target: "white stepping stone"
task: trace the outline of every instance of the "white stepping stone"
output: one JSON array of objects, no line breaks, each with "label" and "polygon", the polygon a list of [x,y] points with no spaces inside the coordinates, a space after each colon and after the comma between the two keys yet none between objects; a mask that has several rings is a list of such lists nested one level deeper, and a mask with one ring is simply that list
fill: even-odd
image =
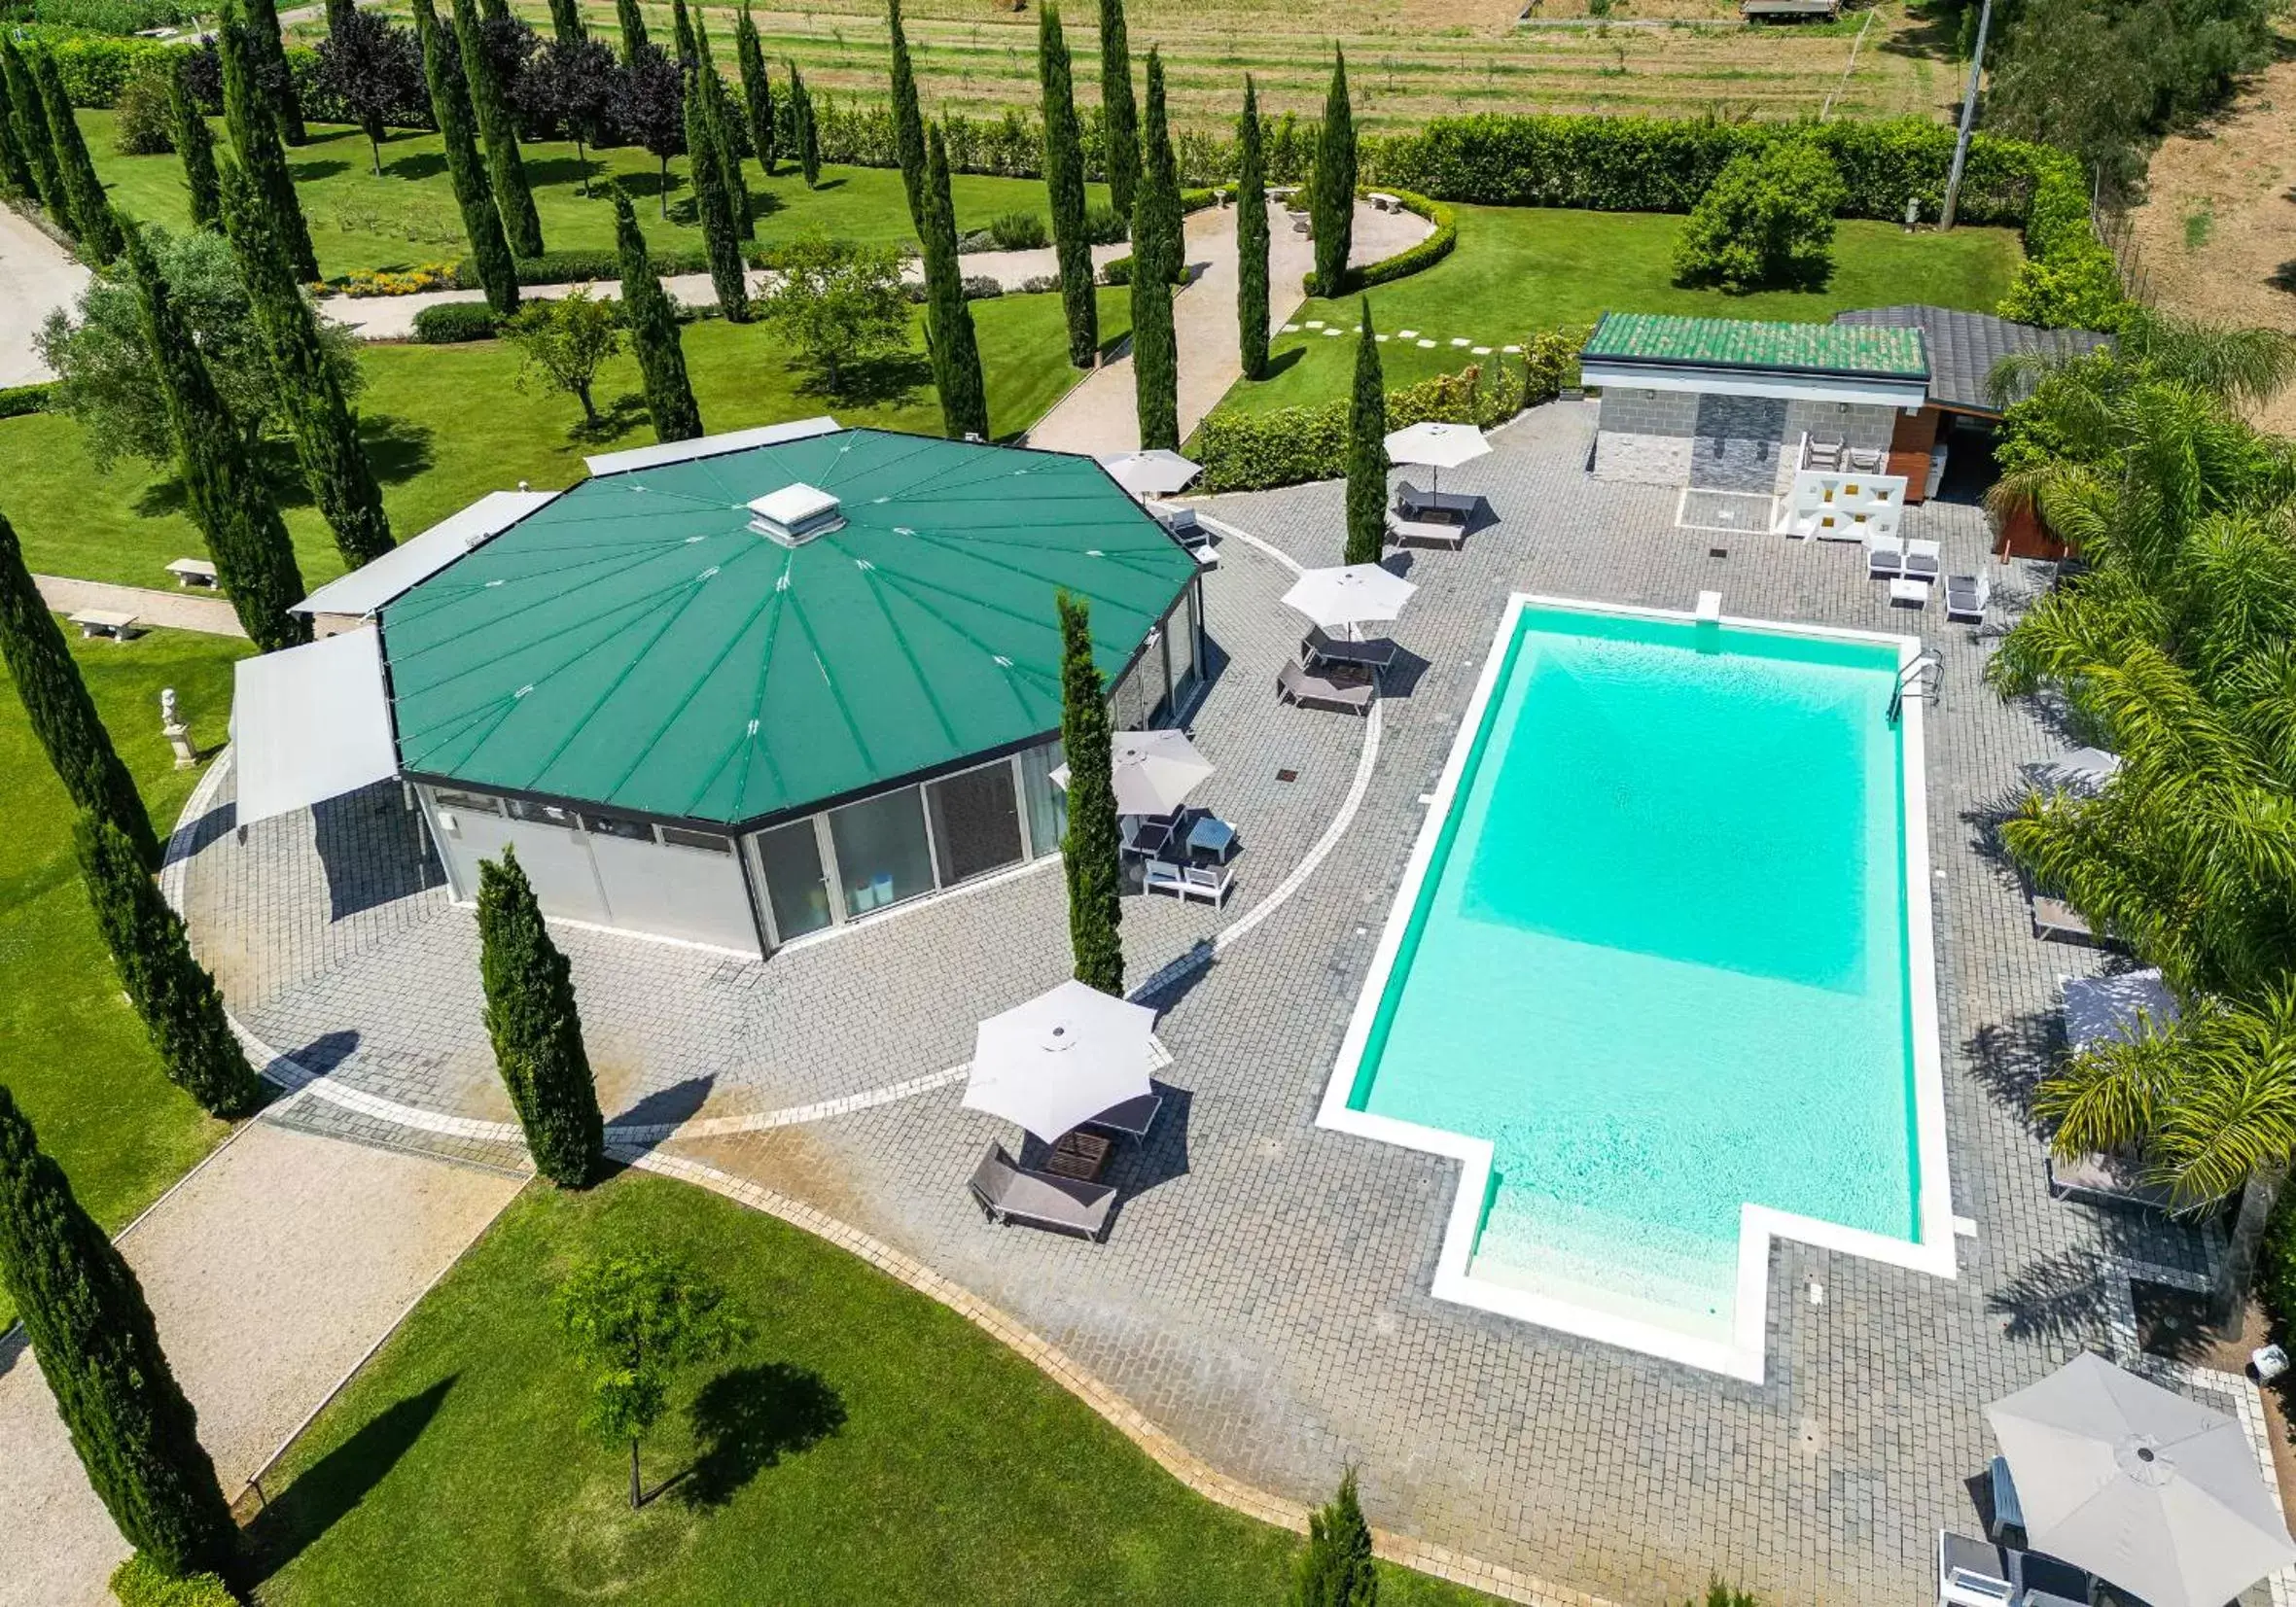
[{"label": "white stepping stone", "polygon": [[1340,337],[1345,332],[1335,327],[1324,329],[1322,332],[1326,337]]},{"label": "white stepping stone", "polygon": [[1519,355],[1523,348],[1518,344],[1509,344],[1501,348],[1505,354]]},{"label": "white stepping stone", "polygon": [[1387,333],[1381,332],[1374,335],[1375,341],[1379,343],[1384,343],[1390,340],[1391,336]]},{"label": "white stepping stone", "polygon": [[1472,355],[1481,356],[1492,355],[1493,347],[1479,345],[1472,348]]},{"label": "white stepping stone", "polygon": [[1415,343],[1417,347],[1423,349],[1432,349],[1438,344],[1435,340],[1428,338],[1420,338]]},{"label": "white stepping stone", "polygon": [[1304,327],[1311,330],[1321,330],[1325,327],[1325,321],[1319,320],[1311,320],[1306,322]]},{"label": "white stepping stone", "polygon": [[1282,326],[1281,332],[1299,332],[1300,325],[1294,321]]},{"label": "white stepping stone", "polygon": [[1465,348],[1470,345],[1470,341],[1465,337],[1453,337],[1449,343],[1453,348]]},{"label": "white stepping stone", "polygon": [[1413,330],[1404,330],[1397,332],[1398,338],[1407,340],[1417,338],[1420,332]]}]

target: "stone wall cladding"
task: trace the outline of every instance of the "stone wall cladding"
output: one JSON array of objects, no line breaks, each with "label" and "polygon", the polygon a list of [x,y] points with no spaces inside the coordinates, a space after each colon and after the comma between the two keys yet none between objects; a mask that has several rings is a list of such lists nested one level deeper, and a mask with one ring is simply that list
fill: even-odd
[{"label": "stone wall cladding", "polygon": [[1893,437],[1898,409],[1888,405],[1849,404],[1846,408],[1833,402],[1796,399],[1788,403],[1784,435],[1786,450],[1781,455],[1775,491],[1782,496],[1790,490],[1795,470],[1794,452],[1804,433],[1830,437],[1838,437],[1851,446],[1879,448],[1887,451]]},{"label": "stone wall cladding", "polygon": [[1694,440],[1686,436],[1638,434],[1606,430],[1599,435],[1593,473],[1597,479],[1676,486],[1688,483]]}]

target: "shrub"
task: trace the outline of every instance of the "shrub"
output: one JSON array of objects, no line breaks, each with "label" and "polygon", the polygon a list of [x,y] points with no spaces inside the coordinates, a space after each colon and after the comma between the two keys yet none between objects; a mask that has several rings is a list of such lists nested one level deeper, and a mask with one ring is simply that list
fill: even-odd
[{"label": "shrub", "polygon": [[[522,286],[618,281],[619,265],[618,254],[611,249],[550,250],[538,256],[517,259],[514,264],[517,282]],[[702,272],[709,268],[705,252],[700,246],[678,250],[653,252],[651,259],[657,273],[667,276]],[[454,289],[483,289],[476,260],[466,256],[452,265],[450,277]],[[774,265],[765,250],[749,252],[752,265],[763,267]]]},{"label": "shrub", "polygon": [[222,1579],[211,1573],[196,1573],[181,1579],[172,1577],[139,1553],[123,1562],[110,1577],[110,1589],[123,1607],[238,1607],[237,1601]]},{"label": "shrub", "polygon": [[1996,310],[2003,318],[2043,327],[2115,331],[2124,319],[2127,305],[2113,254],[2096,235],[2090,215],[2088,193],[2077,162],[2053,153],[2054,159],[2043,168],[2024,227],[2027,259]]},{"label": "shrub", "polygon": [[355,269],[340,282],[340,293],[351,298],[385,297],[459,287],[457,264],[432,262],[401,272],[371,269]]},{"label": "shrub", "polygon": [[994,249],[1006,251],[1035,250],[1043,248],[1049,243],[1044,219],[1034,211],[1014,211],[998,216],[992,221],[987,232]]},{"label": "shrub", "polygon": [[1003,295],[1002,283],[993,277],[983,275],[973,275],[963,278],[962,289],[966,300],[993,298]]},{"label": "shrub", "polygon": [[1061,287],[1061,280],[1057,274],[1031,276],[1023,280],[1018,288],[1021,294],[1041,294],[1058,291]]},{"label": "shrub", "polygon": [[491,338],[497,333],[497,322],[490,306],[483,301],[438,304],[418,310],[413,323],[413,339],[419,343],[438,344],[458,343]]},{"label": "shrub", "polygon": [[[1254,414],[1223,409],[1213,412],[1198,429],[1190,455],[1204,466],[1202,490],[1217,492],[1262,489],[1338,476],[1345,471],[1349,402],[1344,399],[1332,402]],[[1473,365],[1454,374],[1437,376],[1387,395],[1387,425],[1390,431],[1428,421],[1466,422],[1487,429],[1512,416],[1523,402],[1524,386],[1501,367]]]},{"label": "shrub", "polygon": [[196,9],[185,0],[34,0],[30,13],[33,22],[105,35],[129,36],[147,29],[184,24],[194,20]]},{"label": "shrub", "polygon": [[0,420],[49,411],[54,388],[53,382],[38,382],[0,389]]},{"label": "shrub", "polygon": [[994,249],[996,244],[990,230],[984,228],[969,231],[959,236],[957,248],[960,255],[976,253]]},{"label": "shrub", "polygon": [[165,79],[148,71],[129,82],[122,90],[116,102],[115,151],[122,156],[143,156],[173,152],[172,114]]},{"label": "shrub", "polygon": [[1847,191],[1829,156],[1809,142],[1792,140],[1733,158],[1694,207],[1677,241],[1673,263],[1678,283],[1716,286],[1730,292],[1822,285],[1831,272],[1835,215],[1847,199]]},{"label": "shrub", "polygon": [[1133,260],[1128,256],[1111,260],[1099,269],[1099,278],[1103,284],[1113,287],[1129,286]]},{"label": "shrub", "polygon": [[1396,280],[1431,266],[1452,253],[1457,241],[1456,214],[1451,207],[1410,192],[1387,191],[1401,201],[1405,209],[1430,220],[1436,227],[1429,236],[1404,250],[1350,272],[1347,286],[1329,291],[1323,290],[1313,269],[1303,279],[1303,287],[1309,296],[1336,295],[1340,289],[1358,290]]},{"label": "shrub", "polygon": [[1128,237],[1129,224],[1113,206],[1106,203],[1095,203],[1088,206],[1084,217],[1083,231],[1088,245],[1098,245],[1120,243]]},{"label": "shrub", "polygon": [[1525,343],[1521,405],[1526,408],[1556,400],[1564,389],[1579,383],[1579,355],[1591,330],[1591,326],[1566,326],[1534,333]]},{"label": "shrub", "polygon": [[1218,201],[1218,192],[1211,188],[1182,190],[1179,196],[1183,215],[1213,206]]}]

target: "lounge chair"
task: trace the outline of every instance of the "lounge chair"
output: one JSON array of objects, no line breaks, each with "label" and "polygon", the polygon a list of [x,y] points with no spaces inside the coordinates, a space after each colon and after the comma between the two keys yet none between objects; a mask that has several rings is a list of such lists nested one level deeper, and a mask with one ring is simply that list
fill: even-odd
[{"label": "lounge chair", "polygon": [[1981,624],[1990,599],[1991,580],[1983,576],[1947,576],[1945,582],[1947,616],[1949,620]]},{"label": "lounge chair", "polygon": [[1880,473],[1886,465],[1886,453],[1882,448],[1860,447],[1849,447],[1846,454],[1849,470],[1854,472],[1870,473]]},{"label": "lounge chair", "polygon": [[1398,514],[1391,514],[1387,522],[1388,534],[1396,544],[1434,546],[1456,551],[1463,546],[1466,534],[1466,524],[1408,517]]},{"label": "lounge chair", "polygon": [[1942,567],[1940,542],[1928,540],[1907,539],[1903,544],[1903,573],[1908,577],[1934,581],[1940,576]]},{"label": "lounge chair", "polygon": [[2089,1574],[2055,1558],[1941,1530],[1938,1545],[1938,1607],[2081,1607],[2092,1599],[2096,1582]]},{"label": "lounge chair", "polygon": [[1905,543],[1897,538],[1876,536],[1866,539],[1868,573],[1869,579],[1897,579],[1905,575]]},{"label": "lounge chair", "polygon": [[1397,483],[1395,499],[1395,512],[1406,518],[1423,518],[1432,514],[1436,519],[1455,518],[1462,523],[1469,519],[1481,503],[1481,497],[1470,493],[1421,492],[1407,481]]},{"label": "lounge chair", "polygon": [[1161,861],[1149,861],[1145,891],[1172,892],[1183,899],[1202,898],[1216,907],[1222,902],[1232,881],[1233,871],[1227,864],[1202,865],[1191,863],[1176,865]]},{"label": "lounge chair", "polygon": [[2047,1163],[2048,1187],[2053,1197],[2064,1200],[2075,1200],[2097,1205],[2128,1206],[2167,1211],[2173,1205],[2172,1190],[2145,1179],[2141,1158],[2128,1152],[2089,1153],[2064,1162],[2051,1155]]},{"label": "lounge chair", "polygon": [[2044,940],[2067,942],[2094,947],[2098,941],[2097,935],[2087,921],[2063,898],[2035,893],[2031,898],[2031,921],[2034,937]]},{"label": "lounge chair", "polygon": [[1291,660],[1279,672],[1278,684],[1279,700],[1304,707],[1314,705],[1367,716],[1376,696],[1376,686],[1369,681],[1354,685],[1343,685],[1326,678],[1310,675],[1297,660]]},{"label": "lounge chair", "polygon": [[1007,1225],[1016,1222],[1078,1234],[1096,1241],[1104,1236],[1116,1194],[1113,1185],[1067,1179],[1020,1167],[1000,1144],[992,1142],[968,1185],[990,1222]]},{"label": "lounge chair", "polygon": [[1326,662],[1369,669],[1377,676],[1393,665],[1396,651],[1395,645],[1389,639],[1356,640],[1332,637],[1321,627],[1315,627],[1301,640],[1300,656],[1304,666],[1312,670]]}]

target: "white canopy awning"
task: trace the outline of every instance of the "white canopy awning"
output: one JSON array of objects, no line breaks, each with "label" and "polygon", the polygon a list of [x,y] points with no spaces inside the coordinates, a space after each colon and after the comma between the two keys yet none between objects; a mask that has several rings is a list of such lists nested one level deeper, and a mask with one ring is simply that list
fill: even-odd
[{"label": "white canopy awning", "polygon": [[231,723],[237,781],[236,822],[241,825],[297,810],[397,775],[398,760],[389,718],[377,632],[361,629],[236,662]]},{"label": "white canopy awning", "polygon": [[291,611],[311,614],[369,615],[456,560],[469,550],[504,531],[562,494],[555,491],[500,491],[490,493],[444,520],[307,596]]},{"label": "white canopy awning", "polygon": [[730,453],[832,433],[842,428],[833,417],[822,416],[634,448],[585,457],[584,463],[591,475],[600,476]]}]

